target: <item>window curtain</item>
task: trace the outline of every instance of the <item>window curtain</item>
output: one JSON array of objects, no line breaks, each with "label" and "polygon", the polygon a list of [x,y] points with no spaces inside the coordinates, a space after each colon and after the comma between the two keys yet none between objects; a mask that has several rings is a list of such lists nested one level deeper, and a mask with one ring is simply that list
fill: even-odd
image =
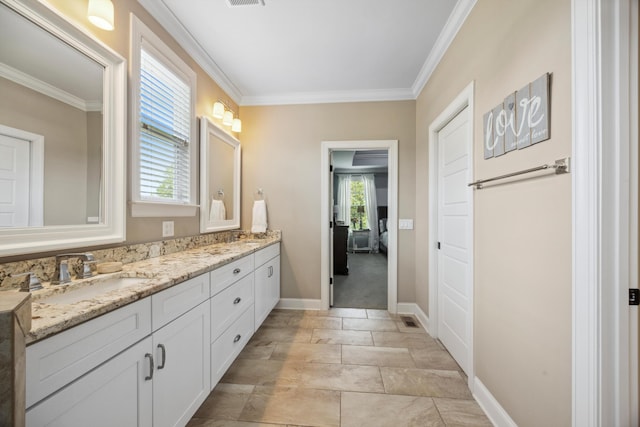
[{"label": "window curtain", "polygon": [[372,174],[363,174],[362,177],[364,185],[365,205],[365,212],[370,229],[369,238],[369,246],[374,253],[378,253],[379,249],[379,233],[376,191],[374,175]]},{"label": "window curtain", "polygon": [[351,203],[351,175],[345,175],[341,174],[337,175],[338,179],[338,189],[336,202],[338,207],[338,211],[336,221],[342,221],[346,225],[350,225],[351,217],[350,219]]}]

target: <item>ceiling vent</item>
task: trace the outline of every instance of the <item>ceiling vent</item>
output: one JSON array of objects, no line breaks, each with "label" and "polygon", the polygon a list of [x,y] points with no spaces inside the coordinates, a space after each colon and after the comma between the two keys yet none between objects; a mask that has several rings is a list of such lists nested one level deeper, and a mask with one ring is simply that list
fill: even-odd
[{"label": "ceiling vent", "polygon": [[265,5],[264,0],[227,0],[227,3],[229,7],[251,6]]}]

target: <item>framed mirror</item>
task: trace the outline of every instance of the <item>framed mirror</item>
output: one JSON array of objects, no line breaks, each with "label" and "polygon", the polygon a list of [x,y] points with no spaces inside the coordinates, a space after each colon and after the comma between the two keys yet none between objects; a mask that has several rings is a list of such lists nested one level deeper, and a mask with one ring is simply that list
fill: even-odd
[{"label": "framed mirror", "polygon": [[200,231],[203,233],[240,228],[240,187],[241,165],[241,150],[240,141],[227,133],[206,117],[200,117],[200,144],[201,148],[200,165]]},{"label": "framed mirror", "polygon": [[126,60],[82,29],[67,21],[58,13],[36,0],[0,0],[0,83],[0,208],[0,256],[6,256],[98,245],[123,241],[125,237],[125,201],[126,69]]}]

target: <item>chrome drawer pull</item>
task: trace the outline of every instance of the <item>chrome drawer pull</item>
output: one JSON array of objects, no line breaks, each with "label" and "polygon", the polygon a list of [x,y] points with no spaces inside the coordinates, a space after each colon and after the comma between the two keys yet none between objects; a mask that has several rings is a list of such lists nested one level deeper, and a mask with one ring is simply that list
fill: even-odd
[{"label": "chrome drawer pull", "polygon": [[145,377],[145,381],[152,380],[153,378],[154,368],[154,364],[153,355],[149,353],[146,353],[145,356],[146,359],[147,357],[150,361],[150,375],[146,376]]},{"label": "chrome drawer pull", "polygon": [[164,345],[159,343],[157,347],[161,349],[162,357],[162,363],[156,368],[159,370],[163,369],[165,367],[166,359],[166,349]]},{"label": "chrome drawer pull", "polygon": [[242,271],[241,270],[240,268],[236,268],[233,270],[233,274],[238,274]]},{"label": "chrome drawer pull", "polygon": [[237,297],[233,302],[234,305],[236,305],[240,303],[241,302],[241,298],[239,297]]},{"label": "chrome drawer pull", "polygon": [[241,335],[239,334],[237,335],[236,335],[233,341],[234,343],[238,342],[241,338]]}]

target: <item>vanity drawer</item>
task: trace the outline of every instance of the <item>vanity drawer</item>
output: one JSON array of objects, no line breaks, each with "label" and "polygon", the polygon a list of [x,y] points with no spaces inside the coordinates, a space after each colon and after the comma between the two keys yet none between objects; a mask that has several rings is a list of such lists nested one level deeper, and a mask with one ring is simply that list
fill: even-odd
[{"label": "vanity drawer", "polygon": [[241,316],[238,320],[231,325],[211,346],[211,390],[215,387],[226,371],[244,347],[254,332],[254,308],[252,304]]},{"label": "vanity drawer", "polygon": [[253,304],[254,300],[254,276],[250,274],[246,276],[216,295],[211,300],[211,341],[215,341],[247,308]]},{"label": "vanity drawer", "polygon": [[255,252],[255,266],[258,267],[280,254],[280,247],[279,243],[277,243]]},{"label": "vanity drawer", "polygon": [[152,310],[152,323],[154,331],[160,328],[208,299],[210,294],[209,274],[203,274],[174,286],[151,296]]},{"label": "vanity drawer", "polygon": [[251,254],[215,270],[211,271],[211,296],[215,295],[223,290],[235,282],[253,271],[254,267],[254,256]]},{"label": "vanity drawer", "polygon": [[151,333],[151,298],[145,298],[48,338],[28,346],[26,350],[26,404],[27,408],[104,362]]}]

